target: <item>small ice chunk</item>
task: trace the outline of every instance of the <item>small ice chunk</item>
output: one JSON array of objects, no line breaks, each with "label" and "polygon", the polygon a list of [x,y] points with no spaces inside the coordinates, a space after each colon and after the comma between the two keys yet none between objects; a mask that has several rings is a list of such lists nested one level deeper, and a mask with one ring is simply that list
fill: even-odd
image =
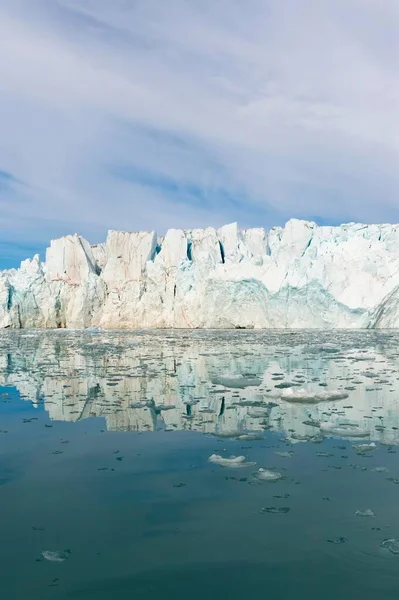
[{"label": "small ice chunk", "polygon": [[238,437],[239,440],[246,441],[252,441],[263,440],[264,438],[264,436],[257,434],[251,434],[247,433],[249,434],[243,434],[239,436]]},{"label": "small ice chunk", "polygon": [[208,459],[208,461],[213,463],[218,464],[223,467],[232,468],[242,468],[255,466],[257,462],[246,461],[245,456],[232,456],[225,458],[221,456],[216,454],[212,454]]},{"label": "small ice chunk", "polygon": [[344,392],[334,391],[328,391],[314,392],[308,391],[304,389],[294,390],[292,388],[284,389],[281,395],[281,399],[290,402],[302,403],[307,404],[314,404],[320,402],[338,401],[348,398],[348,394]]},{"label": "small ice chunk", "polygon": [[371,509],[357,509],[355,512],[355,516],[366,517],[372,517],[376,516],[373,510]]},{"label": "small ice chunk", "polygon": [[53,551],[45,550],[47,551],[42,551],[42,556],[45,560],[53,562],[63,562],[69,558],[70,554],[70,550],[58,551]]},{"label": "small ice chunk", "polygon": [[374,472],[387,472],[390,470],[387,467],[383,466],[378,466],[371,469]]},{"label": "small ice chunk", "polygon": [[330,422],[325,422],[320,424],[320,428],[322,432],[341,437],[365,437],[369,436],[369,431],[359,428],[357,424],[342,423],[338,424],[334,424]]},{"label": "small ice chunk", "polygon": [[361,444],[356,444],[353,446],[356,450],[357,452],[362,453],[372,451],[376,449],[377,447],[377,445],[373,442],[372,442],[368,444],[367,443]]},{"label": "small ice chunk", "polygon": [[308,353],[312,354],[323,353],[321,352],[332,353],[336,353],[340,352],[340,348],[337,347],[332,344],[326,343],[325,344],[321,344],[316,346],[306,347],[303,348],[303,350],[304,354]]},{"label": "small ice chunk", "polygon": [[256,473],[256,477],[262,481],[275,482],[281,479],[282,477],[281,473],[272,470],[260,468],[259,469]]},{"label": "small ice chunk", "polygon": [[221,385],[227,388],[243,389],[247,387],[256,386],[256,387],[260,386],[262,382],[260,378],[256,377],[247,377],[240,375],[230,375],[226,376],[220,376],[211,379],[213,384]]},{"label": "small ice chunk", "polygon": [[385,539],[380,545],[380,547],[384,548],[390,551],[391,553],[395,554],[399,554],[399,538],[393,538],[389,539]]},{"label": "small ice chunk", "polygon": [[293,454],[292,452],[286,451],[276,451],[275,454],[283,458],[291,458]]},{"label": "small ice chunk", "polygon": [[238,438],[242,435],[242,431],[234,430],[225,430],[227,431],[216,432],[212,434],[216,436],[216,437],[221,438],[229,439],[230,438]]},{"label": "small ice chunk", "polygon": [[350,359],[352,359],[358,361],[375,361],[376,359],[376,357],[372,356],[365,356],[353,354],[347,357]]}]

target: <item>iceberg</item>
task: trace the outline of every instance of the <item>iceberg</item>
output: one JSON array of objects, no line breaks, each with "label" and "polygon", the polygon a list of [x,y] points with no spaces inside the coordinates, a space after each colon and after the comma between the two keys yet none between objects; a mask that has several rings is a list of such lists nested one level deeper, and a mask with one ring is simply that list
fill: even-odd
[{"label": "iceberg", "polygon": [[[292,219],[283,227],[274,227],[268,231],[262,228],[241,230],[236,223],[214,228],[185,230],[171,229],[161,238],[154,232],[132,232],[110,231],[104,243],[93,245],[76,233],[51,241],[43,263],[37,255],[22,262],[19,268],[0,271],[0,328],[54,328],[69,329],[92,328],[101,329],[124,328],[212,328],[251,329],[274,328],[399,328],[399,225],[370,225],[351,223],[336,227],[318,226],[315,222]],[[327,346],[322,352],[338,351]],[[229,383],[240,388],[239,381]]]}]

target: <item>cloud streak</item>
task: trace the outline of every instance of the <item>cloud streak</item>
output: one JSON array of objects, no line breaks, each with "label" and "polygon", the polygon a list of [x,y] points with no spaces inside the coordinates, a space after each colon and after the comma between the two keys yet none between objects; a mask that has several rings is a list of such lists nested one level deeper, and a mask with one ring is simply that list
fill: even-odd
[{"label": "cloud streak", "polygon": [[399,9],[396,0],[300,0],[247,0],[169,0],[0,0],[0,125],[0,170],[27,184],[25,188],[0,184],[3,243],[44,244],[48,238],[77,230],[94,242],[103,239],[107,228],[164,230],[169,227],[193,227],[239,220],[243,226],[282,224],[290,216],[319,218],[322,222],[399,220],[398,200],[399,90],[397,57],[399,49]]}]

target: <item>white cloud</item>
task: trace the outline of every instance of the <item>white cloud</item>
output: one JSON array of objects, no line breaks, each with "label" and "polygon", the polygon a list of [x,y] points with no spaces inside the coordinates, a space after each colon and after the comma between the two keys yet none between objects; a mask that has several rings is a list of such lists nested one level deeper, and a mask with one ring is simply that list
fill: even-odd
[{"label": "white cloud", "polygon": [[397,79],[399,42],[399,6],[396,0],[246,0],[58,0],[0,0],[0,126],[0,168],[26,183],[26,188],[0,192],[3,224],[7,218],[6,239],[18,238],[40,242],[73,229],[98,240],[108,228],[140,229],[216,225],[237,219],[244,225],[272,225],[292,216],[316,216],[330,221],[353,220],[398,220],[399,83]]}]

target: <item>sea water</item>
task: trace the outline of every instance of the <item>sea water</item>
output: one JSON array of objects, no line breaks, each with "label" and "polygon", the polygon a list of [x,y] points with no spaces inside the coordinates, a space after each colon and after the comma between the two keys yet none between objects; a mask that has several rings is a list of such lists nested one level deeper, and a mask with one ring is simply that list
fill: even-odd
[{"label": "sea water", "polygon": [[399,588],[399,332],[379,331],[86,331],[25,331],[0,332],[0,551],[1,597],[7,599],[198,599],[202,598],[333,599],[398,599]]}]

